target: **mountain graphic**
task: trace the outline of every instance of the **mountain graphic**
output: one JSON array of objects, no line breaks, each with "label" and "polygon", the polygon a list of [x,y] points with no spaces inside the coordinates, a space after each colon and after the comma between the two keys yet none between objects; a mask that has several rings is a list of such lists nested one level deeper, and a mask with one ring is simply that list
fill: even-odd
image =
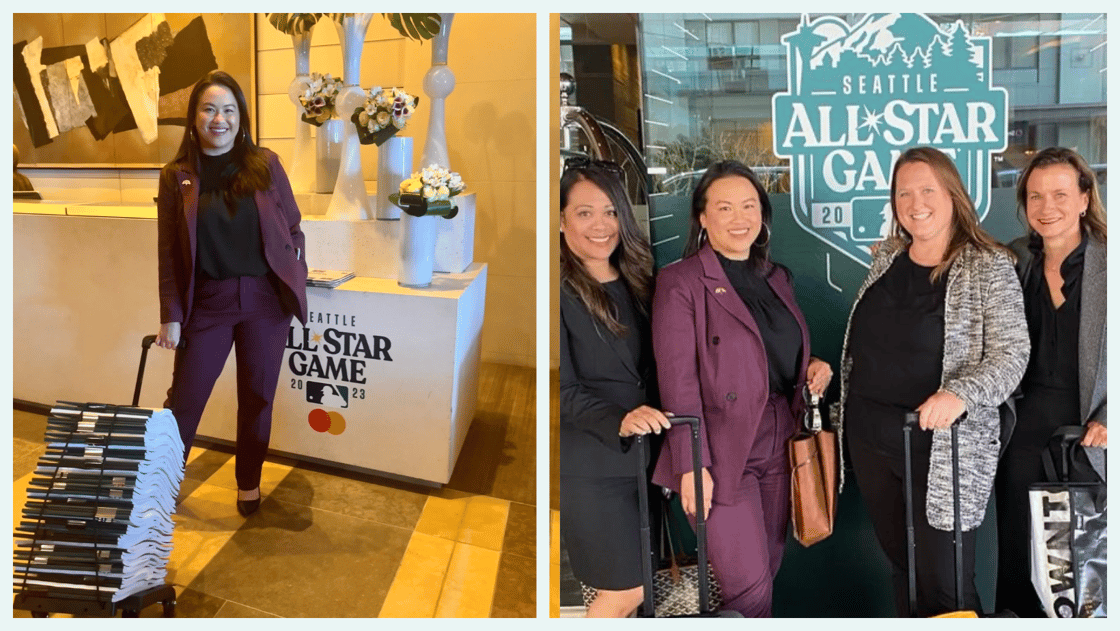
[{"label": "mountain graphic", "polygon": [[830,58],[827,66],[832,66],[846,49],[873,59],[885,54],[897,43],[910,57],[916,49],[927,50],[935,36],[943,35],[937,25],[921,14],[909,13],[873,13],[865,16],[845,34],[837,36],[834,28],[828,28],[826,32],[820,34],[828,38],[824,44],[814,50],[810,68],[816,68],[825,62],[825,57]]}]

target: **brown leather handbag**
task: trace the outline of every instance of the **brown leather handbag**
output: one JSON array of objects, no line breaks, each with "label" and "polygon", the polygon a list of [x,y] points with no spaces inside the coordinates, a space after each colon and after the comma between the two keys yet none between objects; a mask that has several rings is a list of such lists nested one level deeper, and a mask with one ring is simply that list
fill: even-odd
[{"label": "brown leather handbag", "polygon": [[792,504],[791,519],[795,538],[804,546],[808,547],[826,538],[832,533],[835,522],[838,493],[838,442],[836,432],[822,429],[818,395],[810,395],[806,389],[807,402],[803,429],[793,436],[788,443],[788,448],[791,467],[791,494]]}]

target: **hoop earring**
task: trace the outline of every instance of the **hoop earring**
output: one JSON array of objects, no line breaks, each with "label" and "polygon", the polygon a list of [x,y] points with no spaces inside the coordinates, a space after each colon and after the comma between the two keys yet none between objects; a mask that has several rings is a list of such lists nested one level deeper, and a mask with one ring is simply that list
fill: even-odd
[{"label": "hoop earring", "polygon": [[770,238],[770,230],[767,224],[763,223],[761,224],[766,230],[766,241],[760,243],[756,241],[754,245],[762,247],[766,246],[769,242]]},{"label": "hoop earring", "polygon": [[697,245],[698,249],[702,247],[706,237],[706,228],[702,227],[698,234]]}]

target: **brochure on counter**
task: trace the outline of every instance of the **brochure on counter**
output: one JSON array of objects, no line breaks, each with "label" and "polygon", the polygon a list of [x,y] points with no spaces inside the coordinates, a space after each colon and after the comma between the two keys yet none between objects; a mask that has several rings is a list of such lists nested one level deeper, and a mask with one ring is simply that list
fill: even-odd
[{"label": "brochure on counter", "polygon": [[331,270],[309,269],[307,281],[307,285],[312,287],[335,288],[351,279],[355,277],[354,272]]}]

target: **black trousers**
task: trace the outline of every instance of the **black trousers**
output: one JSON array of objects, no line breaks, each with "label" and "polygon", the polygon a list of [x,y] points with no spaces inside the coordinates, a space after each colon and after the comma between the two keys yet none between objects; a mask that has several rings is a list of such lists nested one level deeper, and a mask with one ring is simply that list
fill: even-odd
[{"label": "black trousers", "polygon": [[[897,612],[902,617],[909,613],[907,550],[902,425],[899,421],[897,445],[860,436],[858,432],[849,432],[848,444],[854,470],[878,540],[892,566],[892,576]],[[932,432],[915,429],[912,436],[913,448],[915,551],[917,606],[914,616],[927,617],[956,610],[954,532],[934,529],[928,522],[925,507],[932,440]],[[976,530],[963,532],[962,572],[963,570],[964,609],[980,612],[981,605],[975,583]]]},{"label": "black trousers", "polygon": [[1043,481],[1045,477],[1040,457],[1041,447],[1033,445],[1017,445],[1013,438],[1000,462],[995,483],[998,535],[998,576],[996,594],[996,611],[1010,610],[1020,617],[1046,617],[1035,591],[1030,574],[1030,538],[1029,485]]}]

